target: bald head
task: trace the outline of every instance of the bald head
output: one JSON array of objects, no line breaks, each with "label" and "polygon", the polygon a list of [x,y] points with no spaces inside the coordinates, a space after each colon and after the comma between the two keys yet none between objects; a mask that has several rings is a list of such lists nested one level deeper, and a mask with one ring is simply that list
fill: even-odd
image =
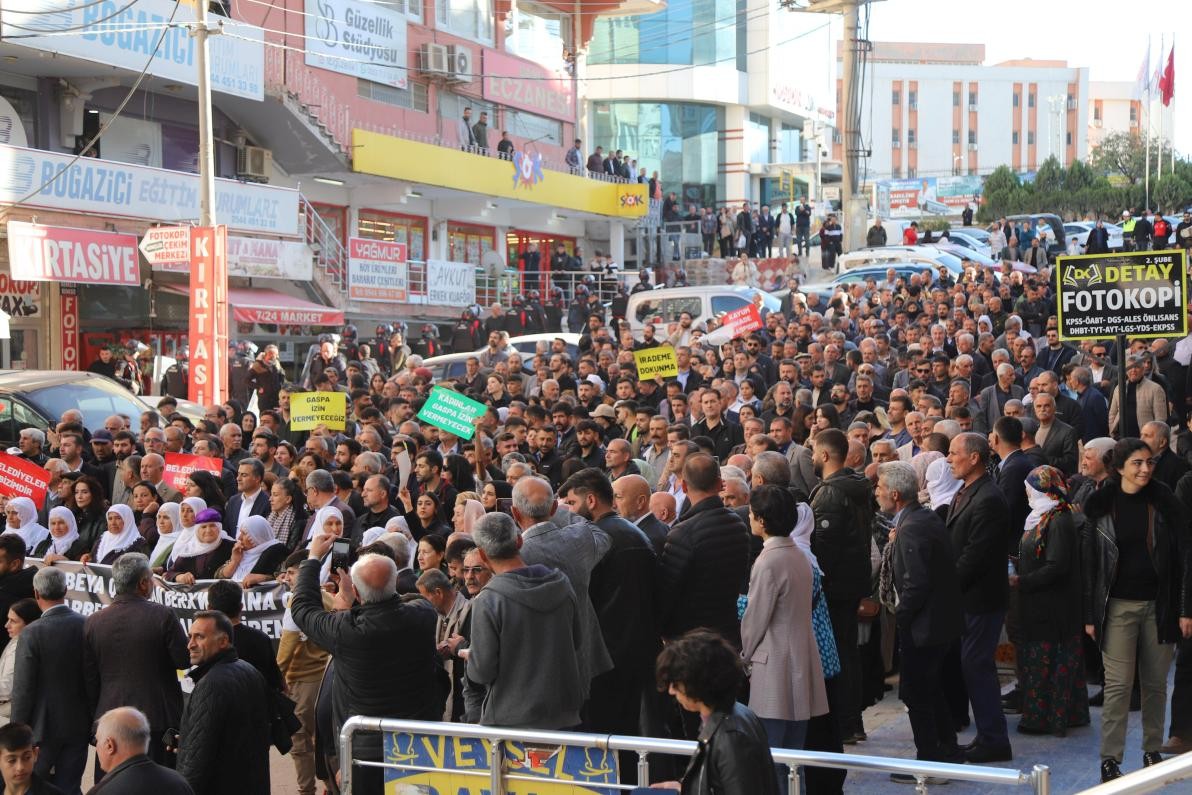
[{"label": "bald head", "polygon": [[659,520],[668,525],[672,524],[677,517],[677,506],[676,501],[673,495],[667,492],[656,492],[649,497],[649,509]]},{"label": "bald head", "polygon": [[632,449],[628,441],[621,439],[615,439],[608,442],[607,449],[616,451],[627,455],[631,455]]},{"label": "bald head", "polygon": [[107,770],[112,770],[130,758],[148,753],[151,731],[147,717],[137,709],[129,707],[119,707],[104,713],[97,722],[95,733],[95,742],[98,759],[102,767]]},{"label": "bald head", "polygon": [[384,601],[396,595],[397,566],[394,561],[381,555],[366,554],[362,556],[350,569],[351,580],[363,605]]},{"label": "bald head", "polygon": [[549,520],[556,510],[556,502],[554,492],[548,481],[539,477],[527,476],[519,478],[512,492],[512,508],[514,518],[522,529],[526,529],[536,524]]},{"label": "bald head", "polygon": [[650,508],[650,488],[644,477],[636,474],[627,474],[613,481],[614,507],[621,516],[632,521],[646,514]]},{"label": "bald head", "polygon": [[854,439],[848,441],[848,453],[845,459],[845,466],[859,471],[865,465],[866,450],[865,446],[858,441]]},{"label": "bald head", "polygon": [[747,454],[738,453],[729,457],[726,463],[731,466],[736,466],[747,476],[751,473],[753,461]]}]

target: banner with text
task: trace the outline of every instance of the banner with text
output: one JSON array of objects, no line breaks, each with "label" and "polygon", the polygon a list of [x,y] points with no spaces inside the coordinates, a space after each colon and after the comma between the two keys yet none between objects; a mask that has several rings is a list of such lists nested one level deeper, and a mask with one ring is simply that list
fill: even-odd
[{"label": "banner with text", "polygon": [[407,246],[403,243],[395,243],[354,237],[349,239],[348,282],[348,297],[353,300],[368,302],[407,302],[409,297]]},{"label": "banner with text", "polygon": [[166,452],[164,456],[165,462],[163,481],[178,491],[182,491],[188,485],[191,473],[197,470],[203,470],[212,474],[218,479],[222,472],[223,459],[214,457],[200,456],[191,454]]},{"label": "banner with text", "polygon": [[69,371],[80,371],[79,352],[79,307],[77,291],[75,287],[67,285],[60,285],[60,321],[61,331],[60,336],[62,363],[62,369]]},{"label": "banner with text", "polygon": [[469,263],[431,259],[426,262],[426,304],[437,305],[457,307],[467,306],[476,303],[476,268]]},{"label": "banner with text", "polygon": [[674,347],[668,345],[635,351],[633,352],[639,380],[651,380],[657,377],[674,377],[678,375],[677,361]]},{"label": "banner with text", "polygon": [[290,400],[291,430],[313,430],[321,424],[330,430],[346,430],[347,396],[344,392],[307,392],[292,394]]},{"label": "banner with text", "polygon": [[220,225],[215,227],[194,227],[191,231],[192,258],[190,267],[189,376],[189,399],[204,406],[223,402],[227,395],[226,375],[227,371],[228,310],[226,258],[227,226]]},{"label": "banner with text", "polygon": [[1123,335],[1134,338],[1181,338],[1187,334],[1187,277],[1184,251],[1145,251],[1112,255],[1090,255],[1057,257],[1055,270],[1059,335],[1063,340],[1102,339]]},{"label": "banner with text", "polygon": [[9,220],[7,227],[9,259],[12,278],[28,281],[79,283],[107,285],[140,286],[138,245],[136,236],[97,230],[47,226]]},{"label": "banner with text", "polygon": [[0,309],[14,319],[40,316],[42,295],[40,283],[32,281],[22,281],[13,278],[6,273],[0,273]]},{"label": "banner with text", "polygon": [[464,439],[471,439],[475,432],[474,420],[488,411],[485,405],[444,387],[435,387],[416,418]]},{"label": "banner with text", "polygon": [[305,47],[305,62],[309,66],[325,69],[401,89],[408,88],[407,20],[399,9],[405,6],[378,3],[373,0],[306,0]]},{"label": "banner with text", "polygon": [[[39,509],[44,505],[51,473],[29,460],[0,451],[0,493],[12,497],[29,497]],[[5,406],[9,414],[12,406]]]}]

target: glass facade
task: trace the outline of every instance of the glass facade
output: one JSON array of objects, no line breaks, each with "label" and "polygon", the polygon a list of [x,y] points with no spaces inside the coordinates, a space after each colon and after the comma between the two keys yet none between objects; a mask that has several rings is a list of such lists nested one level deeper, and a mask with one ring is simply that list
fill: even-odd
[{"label": "glass facade", "polygon": [[717,65],[734,66],[739,71],[746,72],[746,0],[670,0],[664,10],[647,15],[597,19],[587,61],[591,64],[634,64]]},{"label": "glass facade", "polygon": [[683,197],[684,203],[710,204],[723,197],[723,184],[718,170],[724,154],[719,131],[724,128],[724,108],[688,103],[630,102],[596,102],[591,105],[592,146],[601,145],[608,151],[622,150],[651,176],[656,170],[661,175],[664,191],[674,190]]}]

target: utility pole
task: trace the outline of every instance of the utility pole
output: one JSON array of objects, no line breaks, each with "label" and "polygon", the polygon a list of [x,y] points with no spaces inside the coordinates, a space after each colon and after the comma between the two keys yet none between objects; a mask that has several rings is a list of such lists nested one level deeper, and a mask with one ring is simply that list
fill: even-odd
[{"label": "utility pole", "polygon": [[192,34],[196,39],[198,79],[199,151],[198,163],[200,178],[200,226],[215,226],[215,172],[212,109],[209,63],[209,48],[208,9],[207,0],[194,0],[197,24]]}]

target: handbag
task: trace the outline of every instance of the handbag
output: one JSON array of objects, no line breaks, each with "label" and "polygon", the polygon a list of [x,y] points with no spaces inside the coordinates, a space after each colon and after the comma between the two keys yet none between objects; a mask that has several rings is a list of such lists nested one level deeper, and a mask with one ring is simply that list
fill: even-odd
[{"label": "handbag", "polygon": [[878,615],[880,608],[878,601],[870,597],[863,597],[858,604],[857,613],[858,620],[865,623],[871,622]]},{"label": "handbag", "polygon": [[841,664],[834,636],[830,617],[821,586],[821,576],[819,572],[814,571],[812,622],[825,680],[836,677],[841,672]]},{"label": "handbag", "polygon": [[747,245],[747,239],[745,234],[741,233],[737,239],[737,249],[744,249]]},{"label": "handbag", "polygon": [[283,755],[289,752],[292,747],[292,737],[301,727],[301,723],[295,712],[296,708],[295,702],[280,692],[272,691],[270,697],[271,702],[270,733],[271,744]]}]

